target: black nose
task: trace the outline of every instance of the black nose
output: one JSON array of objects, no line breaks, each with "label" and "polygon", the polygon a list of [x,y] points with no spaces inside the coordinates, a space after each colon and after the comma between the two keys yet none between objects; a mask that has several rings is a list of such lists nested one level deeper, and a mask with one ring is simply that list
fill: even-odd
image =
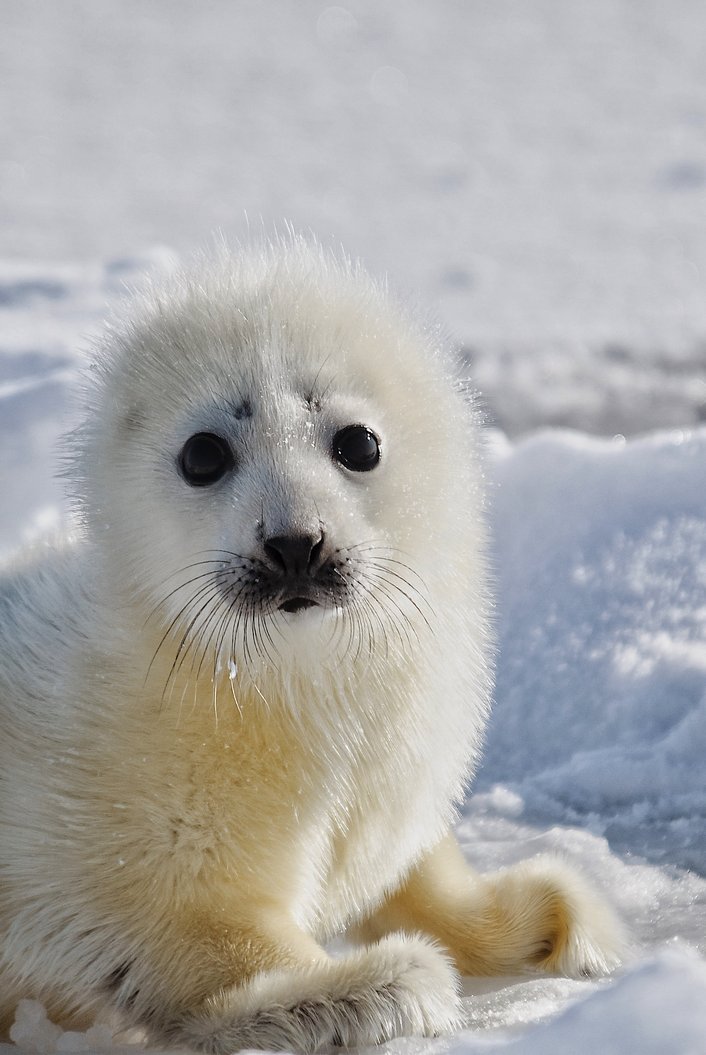
[{"label": "black nose", "polygon": [[283,535],[268,538],[263,544],[265,552],[271,563],[280,571],[292,576],[301,575],[316,569],[320,563],[324,541],[324,534],[321,530],[318,535],[305,533],[294,535]]}]

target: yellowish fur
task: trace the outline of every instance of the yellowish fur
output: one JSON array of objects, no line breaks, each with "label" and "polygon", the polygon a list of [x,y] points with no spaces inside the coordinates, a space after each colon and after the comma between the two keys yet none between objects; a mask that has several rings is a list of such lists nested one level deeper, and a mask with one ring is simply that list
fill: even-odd
[{"label": "yellowish fur", "polygon": [[[105,336],[89,392],[86,422],[75,442],[73,482],[81,514],[77,538],[21,558],[0,579],[0,1019],[7,1029],[18,998],[35,997],[68,1026],[106,1007],[147,1029],[152,1039],[224,1054],[248,1046],[313,1051],[335,1044],[365,1045],[407,1033],[436,1034],[458,1022],[457,980],[443,947],[461,971],[604,970],[615,960],[617,924],[575,875],[557,861],[539,861],[487,879],[471,873],[448,833],[478,754],[490,687],[483,478],[477,450],[477,423],[435,333],[401,312],[361,271],[294,240],[239,259],[223,256],[144,294]],[[191,486],[179,461],[186,442],[200,433],[217,434],[234,454],[231,466],[213,486]],[[351,470],[337,456],[336,437],[348,426],[363,426],[377,434],[382,456],[372,471]],[[321,533],[322,569],[281,570],[269,541]],[[328,939],[358,926],[375,942],[340,959],[324,951]],[[316,604],[294,613],[281,605],[304,591]]]},{"label": "yellowish fur", "polygon": [[476,976],[516,974],[529,967],[570,975],[603,973],[618,957],[622,941],[620,927],[612,914],[579,878],[557,858],[545,857],[490,876],[474,873],[467,864],[454,838],[450,834],[431,852],[425,855],[397,890],[359,928],[360,937],[375,941],[386,933],[417,928],[435,937],[451,954],[460,973]]}]

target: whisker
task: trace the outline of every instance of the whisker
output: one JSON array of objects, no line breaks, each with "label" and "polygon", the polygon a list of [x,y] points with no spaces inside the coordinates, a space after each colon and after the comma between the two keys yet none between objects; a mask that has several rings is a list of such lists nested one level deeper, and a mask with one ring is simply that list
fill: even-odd
[{"label": "whisker", "polygon": [[[190,670],[190,676],[194,676],[194,667],[198,658],[198,665],[194,679],[197,683],[200,679],[209,650],[210,645],[217,637],[223,622],[227,621],[228,615],[227,609],[223,612],[223,598],[220,602],[206,618],[199,632],[198,638],[194,644],[192,662]],[[214,669],[211,683],[216,683],[218,674],[217,665],[219,655],[218,646],[213,651],[213,661]]]},{"label": "whisker", "polygon": [[[384,650],[383,654],[386,661],[389,657],[388,640],[385,625],[376,606],[371,603],[369,596],[363,598],[362,604],[365,611],[374,619],[378,626],[380,631],[380,636],[384,643]],[[369,643],[370,653],[372,653],[373,634],[369,635]],[[369,591],[371,594],[374,589],[374,584],[370,584]]]},{"label": "whisker", "polygon": [[[244,560],[244,558],[237,554],[231,554],[230,551],[210,550],[204,550],[199,553],[205,553],[212,552],[226,554],[229,560],[224,560],[222,556],[220,559],[202,560],[194,561],[172,572],[159,582],[156,586],[160,587],[166,585],[171,579],[188,571],[195,567],[211,565],[234,566],[230,558],[234,557],[239,560]],[[245,567],[244,563],[241,567]]]},{"label": "whisker", "polygon": [[[217,664],[222,651],[228,629],[231,624],[231,615],[233,611],[237,606],[242,589],[240,589],[226,606],[214,630],[210,640],[215,642],[213,649],[214,665],[214,673],[213,677],[215,682],[218,673]],[[197,678],[204,661],[207,649],[205,647],[197,674]],[[234,641],[229,657],[229,661],[234,663],[233,656],[235,644]]]},{"label": "whisker", "polygon": [[183,618],[196,601],[197,602],[201,595],[209,591],[214,586],[209,576],[209,581],[190,597],[170,622],[159,643],[154,653],[147,670],[145,677],[145,684],[146,684],[153,666],[161,649],[179,621]]},{"label": "whisker", "polygon": [[[352,616],[348,621],[348,640],[344,650],[344,656],[347,655],[352,647],[355,624],[356,609],[352,608]],[[355,589],[351,590],[351,588],[356,586],[355,580],[350,581],[350,577],[345,576],[338,568],[333,567],[333,571],[345,584],[346,592],[354,596],[355,594]],[[356,663],[359,655],[359,648],[354,658]]]},{"label": "whisker", "polygon": [[[389,587],[399,592],[409,603],[415,610],[433,635],[435,632],[427,616],[420,606],[408,592],[398,585],[398,583],[390,580],[387,576],[389,573],[383,573],[378,571],[378,582],[385,581]],[[429,604],[430,614],[434,617],[434,612]]]},{"label": "whisker", "polygon": [[165,684],[164,693],[171,680],[177,676],[193,644],[193,639],[190,639],[191,632],[203,613],[214,601],[218,606],[219,598],[219,587],[215,584],[211,584],[210,592],[206,594],[206,599],[194,616],[190,620],[182,636],[176,652]]},{"label": "whisker", "polygon": [[[175,638],[164,666],[172,660],[162,690],[162,703],[171,700],[181,679],[193,685],[195,708],[198,702],[199,687],[211,668],[214,714],[218,721],[218,698],[223,678],[222,662],[238,659],[264,702],[269,706],[257,683],[269,668],[275,671],[281,665],[283,642],[289,637],[286,622],[274,608],[280,587],[260,561],[225,548],[200,550],[192,561],[166,577],[162,584],[167,591],[147,617],[148,622],[176,600],[184,599],[162,632],[147,671],[146,682],[170,638]],[[330,623],[322,613],[321,626],[326,628],[326,651],[356,665],[363,656],[388,658],[392,655],[412,654],[419,645],[422,625],[433,634],[436,614],[422,576],[406,559],[403,551],[381,538],[370,538],[336,550],[336,556],[313,581],[314,599],[328,610]],[[241,710],[231,676],[228,680],[235,704]],[[181,710],[187,685],[181,693]]]},{"label": "whisker", "polygon": [[[392,564],[396,566],[404,569],[416,578],[419,582],[426,592],[426,584],[423,578],[419,572],[406,563],[395,558],[385,556],[384,554],[374,553],[372,560],[381,561],[388,565]],[[409,582],[410,588],[419,589],[419,587],[412,586]],[[403,579],[405,577],[398,572]]]},{"label": "whisker", "polygon": [[[435,612],[427,597],[406,579],[394,570],[382,567],[372,560],[369,565],[375,569],[377,579],[384,579],[389,585],[402,593],[417,609],[424,620],[428,617],[434,618]],[[428,615],[425,616],[421,609],[423,604]],[[404,583],[406,590],[398,583]]]},{"label": "whisker", "polygon": [[391,593],[386,589],[382,583],[379,581],[371,584],[371,592],[381,592],[388,602],[392,609],[396,614],[393,624],[400,638],[400,642],[404,648],[403,632],[407,643],[409,655],[414,652],[414,644],[410,635],[410,631],[414,634],[415,640],[418,648],[420,641],[416,628],[407,615],[402,609]]},{"label": "whisker", "polygon": [[[368,652],[372,657],[373,651],[373,641],[374,637],[371,627],[371,615],[375,618],[380,626],[382,639],[387,643],[387,638],[383,623],[378,613],[367,597],[365,587],[355,578],[351,577],[350,583],[346,580],[352,596],[360,607],[361,611],[354,606],[352,610],[353,616],[349,623],[349,640],[346,650],[346,654],[352,646],[354,629],[358,631],[358,638],[356,650],[352,661],[356,664],[361,654],[363,643],[363,613],[367,616],[368,644]],[[346,578],[336,569],[341,578]]]},{"label": "whisker", "polygon": [[247,597],[241,611],[243,627],[243,647],[245,664],[254,683],[254,675],[252,655],[248,638],[250,611],[250,602]]},{"label": "whisker", "polygon": [[143,625],[143,629],[162,607],[164,607],[171,598],[173,596],[181,590],[204,578],[210,578],[214,575],[213,571],[209,571],[200,573],[177,586],[164,597],[152,608]]},{"label": "whisker", "polygon": [[[266,615],[261,615],[260,618],[262,631],[265,637],[267,642],[271,645],[276,657],[280,656],[278,650],[271,633],[271,626],[273,621]],[[273,667],[277,667],[277,660],[272,657],[267,647],[267,654]]]}]

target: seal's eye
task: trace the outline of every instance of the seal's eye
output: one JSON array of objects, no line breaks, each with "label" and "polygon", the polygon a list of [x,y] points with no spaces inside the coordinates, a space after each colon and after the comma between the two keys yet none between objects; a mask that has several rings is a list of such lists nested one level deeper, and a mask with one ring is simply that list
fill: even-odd
[{"label": "seal's eye", "polygon": [[205,486],[213,484],[234,467],[235,461],[229,445],[219,436],[208,433],[198,433],[189,438],[184,445],[179,457],[179,466],[185,480],[192,486]]},{"label": "seal's eye", "polygon": [[333,452],[335,459],[348,469],[359,472],[368,471],[374,468],[380,460],[380,444],[378,439],[370,429],[363,425],[350,425],[337,432],[333,441]]}]

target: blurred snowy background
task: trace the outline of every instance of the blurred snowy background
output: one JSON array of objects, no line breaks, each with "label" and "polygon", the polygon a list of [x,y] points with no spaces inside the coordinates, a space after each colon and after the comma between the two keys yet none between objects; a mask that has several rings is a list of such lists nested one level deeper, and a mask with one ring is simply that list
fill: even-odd
[{"label": "blurred snowy background", "polygon": [[[77,414],[72,395],[93,334],[124,288],[207,242],[216,228],[234,240],[287,221],[359,256],[400,291],[434,310],[453,334],[486,403],[495,530],[499,647],[497,700],[484,765],[458,831],[470,857],[485,870],[550,847],[575,861],[609,892],[631,927],[636,946],[622,976],[607,984],[519,979],[468,985],[471,1030],[451,1041],[391,1046],[401,1050],[608,1052],[675,1053],[706,1050],[706,430],[706,253],[706,6],[699,0],[361,0],[333,6],[311,0],[2,0],[0,25],[0,555],[56,526],[64,517],[54,444]],[[32,1005],[21,1010],[15,1036],[23,1046],[87,1046],[85,1038],[55,1038]]]}]

